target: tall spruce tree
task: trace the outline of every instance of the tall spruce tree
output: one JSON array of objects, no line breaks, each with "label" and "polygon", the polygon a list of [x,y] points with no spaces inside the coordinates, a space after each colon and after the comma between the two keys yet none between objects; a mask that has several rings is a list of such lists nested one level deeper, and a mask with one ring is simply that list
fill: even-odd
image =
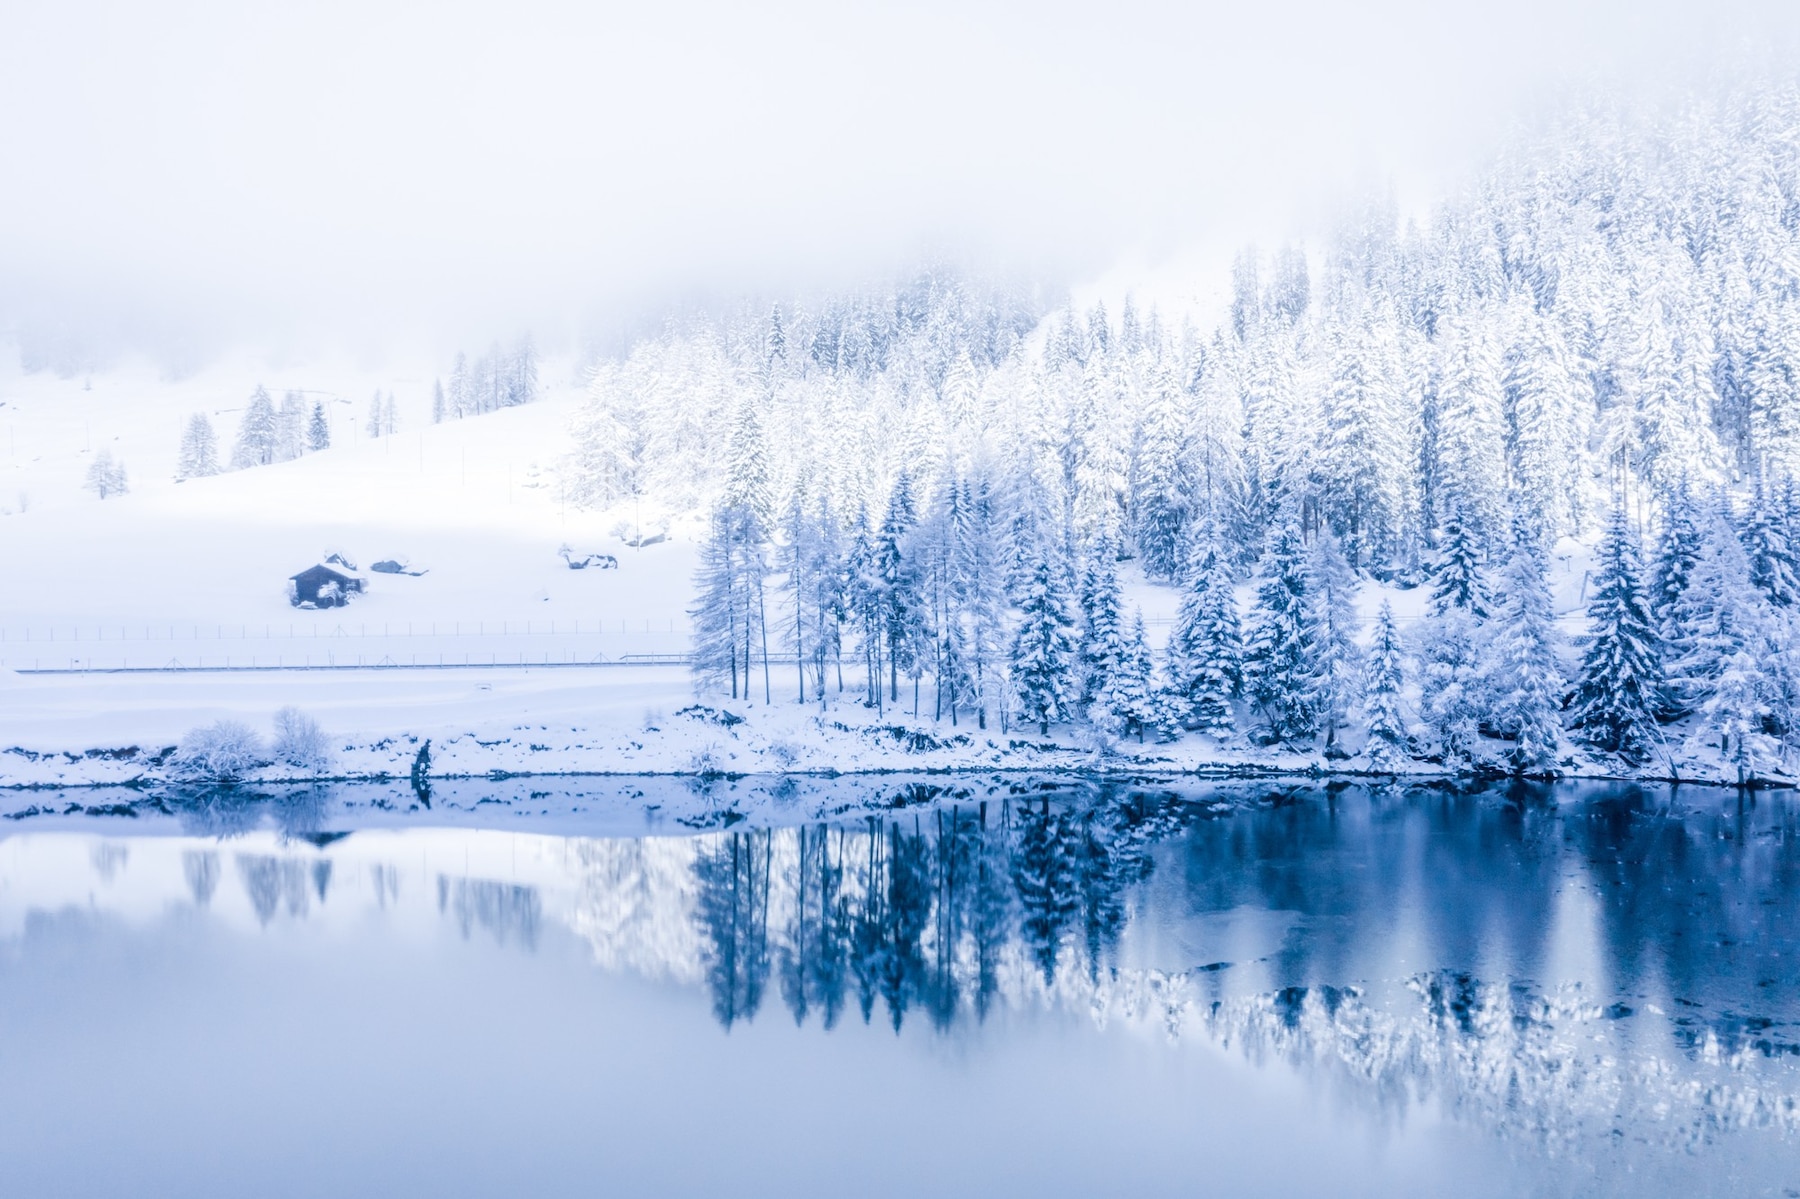
[{"label": "tall spruce tree", "polygon": [[1357,621],[1354,602],[1357,589],[1356,576],[1329,530],[1320,532],[1308,559],[1305,602],[1311,649],[1307,687],[1317,723],[1324,728],[1326,750],[1335,749],[1338,731],[1348,719],[1350,707],[1361,691],[1360,652],[1354,640]]},{"label": "tall spruce tree", "polygon": [[873,587],[868,599],[875,607],[876,627],[883,643],[888,674],[888,700],[898,702],[898,678],[903,671],[911,676],[929,641],[926,625],[927,611],[921,591],[922,580],[912,550],[912,535],[917,519],[910,477],[903,471],[896,480],[885,515],[873,543]]},{"label": "tall spruce tree", "polygon": [[1668,642],[1668,680],[1678,709],[1697,712],[1711,700],[1723,676],[1741,654],[1748,654],[1759,677],[1754,689],[1766,693],[1774,688],[1767,669],[1768,649],[1767,640],[1772,618],[1766,596],[1751,583],[1748,558],[1724,511],[1713,514],[1690,579],[1673,611],[1673,633]]},{"label": "tall spruce tree", "polygon": [[272,463],[275,459],[277,432],[277,417],[273,402],[267,391],[259,384],[245,409],[232,458],[233,469],[239,469]]},{"label": "tall spruce tree", "polygon": [[1699,511],[1685,478],[1662,496],[1661,530],[1652,574],[1649,601],[1659,636],[1667,643],[1677,636],[1676,613],[1700,556],[1703,534]]},{"label": "tall spruce tree", "polygon": [[1463,520],[1458,510],[1452,510],[1445,520],[1443,543],[1434,575],[1431,602],[1431,612],[1437,616],[1455,608],[1478,620],[1487,619],[1489,600],[1482,568],[1483,559],[1477,535]]},{"label": "tall spruce tree", "polygon": [[307,448],[315,453],[330,447],[330,428],[321,402],[314,403],[307,427]]},{"label": "tall spruce tree", "polygon": [[1024,722],[1038,725],[1040,733],[1047,733],[1050,724],[1064,722],[1073,716],[1077,690],[1075,672],[1075,647],[1069,633],[1069,620],[1062,597],[1060,574],[1045,557],[1034,565],[1021,600],[1021,618],[1009,653],[1016,708]]},{"label": "tall spruce tree", "polygon": [[219,472],[216,436],[210,419],[203,413],[192,414],[184,427],[178,458],[177,478],[183,480],[214,475]]},{"label": "tall spruce tree", "polygon": [[1383,599],[1368,649],[1364,672],[1363,708],[1367,724],[1366,753],[1375,769],[1388,769],[1407,758],[1410,740],[1403,704],[1405,680],[1405,651],[1390,603]]},{"label": "tall spruce tree", "polygon": [[1274,532],[1262,562],[1260,584],[1252,613],[1245,658],[1246,683],[1251,699],[1266,722],[1271,739],[1290,743],[1313,735],[1319,726],[1312,692],[1313,628],[1307,604],[1307,555],[1297,524],[1290,519]]},{"label": "tall spruce tree", "polygon": [[1661,645],[1646,595],[1636,538],[1623,507],[1615,505],[1599,550],[1593,596],[1588,605],[1589,637],[1577,689],[1573,724],[1595,748],[1641,763],[1657,737],[1656,718],[1665,706]]},{"label": "tall spruce tree", "polygon": [[1079,705],[1084,710],[1090,709],[1103,691],[1110,691],[1114,684],[1114,676],[1122,669],[1125,650],[1121,597],[1116,567],[1116,551],[1109,535],[1103,531],[1092,543],[1079,585],[1081,629],[1078,653]]},{"label": "tall spruce tree", "polygon": [[1495,729],[1515,742],[1509,757],[1515,769],[1527,773],[1553,768],[1561,743],[1561,701],[1565,682],[1559,659],[1560,640],[1538,531],[1526,523],[1519,527],[1502,579],[1503,597],[1489,626],[1484,669],[1489,718]]},{"label": "tall spruce tree", "polygon": [[1148,641],[1142,610],[1136,610],[1125,641],[1123,662],[1110,689],[1098,698],[1098,705],[1120,723],[1124,733],[1136,735],[1141,743],[1147,729],[1158,727],[1162,720],[1162,708],[1154,682],[1154,662]]},{"label": "tall spruce tree", "polygon": [[1775,507],[1767,493],[1762,479],[1757,478],[1742,523],[1741,538],[1749,564],[1751,580],[1777,608],[1786,608],[1800,602],[1800,583],[1796,579],[1794,554],[1786,533],[1784,517]]},{"label": "tall spruce tree", "polygon": [[1209,520],[1198,527],[1189,552],[1190,564],[1178,614],[1168,645],[1168,693],[1177,719],[1205,732],[1218,733],[1231,731],[1235,723],[1233,700],[1242,693],[1244,681],[1244,646],[1231,560],[1220,544],[1215,525]]}]

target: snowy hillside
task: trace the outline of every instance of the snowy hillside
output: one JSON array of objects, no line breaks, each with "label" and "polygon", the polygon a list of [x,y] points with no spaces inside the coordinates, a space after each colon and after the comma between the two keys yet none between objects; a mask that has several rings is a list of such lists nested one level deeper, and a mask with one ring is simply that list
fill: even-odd
[{"label": "snowy hillside", "polygon": [[[173,657],[191,665],[335,654],[339,661],[497,653],[491,629],[518,653],[517,636],[550,637],[535,648],[554,657],[679,649],[691,557],[680,540],[633,552],[613,534],[614,519],[560,503],[552,471],[581,390],[568,363],[554,363],[540,401],[462,420],[431,421],[431,374],[253,363],[222,365],[193,378],[167,382],[145,368],[72,379],[18,372],[14,361],[0,382],[0,422],[9,450],[0,473],[0,527],[10,567],[0,578],[0,660],[9,665],[160,665]],[[277,396],[291,390],[322,402],[331,422],[331,448],[269,465],[177,481],[182,428],[192,413],[207,414],[228,449],[248,399],[259,384]],[[333,612],[298,612],[287,603],[287,577],[336,551],[367,571],[378,560],[399,558],[422,576],[369,574],[373,585],[357,606]],[[83,486],[90,464],[104,450],[125,466],[130,490],[102,501]],[[365,433],[369,400],[378,392],[396,396],[397,431],[374,438]],[[563,545],[618,557],[622,570],[571,571],[556,551]],[[359,635],[314,647],[302,644],[316,627]]]},{"label": "snowy hillside", "polygon": [[[266,721],[301,702],[327,721],[341,771],[392,774],[421,740],[475,739],[437,764],[445,771],[858,768],[891,764],[882,737],[912,737],[932,766],[1042,765],[1051,760],[1426,772],[1612,773],[1735,781],[1789,777],[1800,740],[1800,417],[1800,162],[1791,154],[1800,90],[1776,87],[1712,96],[1660,114],[1584,111],[1523,141],[1422,224],[1379,205],[1357,212],[1320,246],[1241,255],[1217,323],[1135,306],[1058,307],[1034,289],[937,268],[865,290],[694,313],[584,372],[519,349],[383,372],[343,364],[225,361],[178,381],[127,368],[71,378],[14,370],[0,381],[7,454],[0,478],[0,667],[19,672],[0,693],[20,745],[10,782],[177,774],[174,719]],[[288,594],[289,577],[334,555],[325,596]],[[326,766],[273,754],[249,772],[277,778]],[[50,671],[275,670],[269,676],[46,673]],[[142,754],[98,766],[87,750],[129,744]],[[706,730],[664,719],[697,697]],[[105,720],[85,715],[81,696],[108,696]],[[446,670],[400,682],[377,671]]]}]

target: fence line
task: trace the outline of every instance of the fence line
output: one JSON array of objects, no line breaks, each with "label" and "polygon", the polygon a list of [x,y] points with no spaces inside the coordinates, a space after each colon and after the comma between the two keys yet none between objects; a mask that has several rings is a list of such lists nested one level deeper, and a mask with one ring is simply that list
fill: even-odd
[{"label": "fence line", "polygon": [[[207,665],[171,663],[163,666],[144,666],[95,664],[62,666],[45,664],[36,658],[29,665],[18,661],[0,661],[0,665],[24,675],[157,674],[197,673],[235,673],[450,670],[477,669],[579,669],[649,667],[688,667],[691,658],[684,654],[626,655],[615,659],[573,660],[527,659],[523,654],[511,658],[491,654],[488,661],[472,660],[427,662],[382,660],[377,662],[337,663],[292,663],[244,662]],[[783,664],[771,656],[770,666],[794,664],[791,658]]]},{"label": "fence line", "polygon": [[[353,639],[620,636],[691,636],[691,626],[668,621],[643,620],[545,621],[385,621],[372,629],[370,622],[332,622],[321,632],[321,622],[262,622],[260,634],[252,622],[229,623],[211,622],[56,626],[16,629],[0,628],[0,645],[75,644],[177,642],[239,640],[282,641]],[[1558,624],[1574,624],[1585,620],[1584,611],[1578,609],[1556,615]],[[1173,616],[1146,617],[1145,626],[1167,628],[1177,623]],[[1396,616],[1399,624],[1415,623],[1428,617]],[[1358,625],[1371,623],[1359,618]]]},{"label": "fence line", "polygon": [[435,638],[690,635],[690,626],[668,621],[539,620],[397,621],[385,621],[373,626],[367,621],[342,621],[322,622],[264,622],[260,625],[248,622],[214,622],[172,622],[8,628],[0,627],[0,645],[139,642],[187,642],[205,640],[316,640],[340,638]]}]

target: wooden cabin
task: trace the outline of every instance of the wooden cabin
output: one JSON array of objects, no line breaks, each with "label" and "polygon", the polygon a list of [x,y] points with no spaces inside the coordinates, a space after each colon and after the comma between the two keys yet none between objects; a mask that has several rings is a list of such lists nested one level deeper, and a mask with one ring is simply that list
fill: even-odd
[{"label": "wooden cabin", "polygon": [[328,608],[345,606],[351,595],[365,591],[366,583],[362,577],[339,566],[318,564],[289,577],[289,599],[293,606],[303,608]]}]

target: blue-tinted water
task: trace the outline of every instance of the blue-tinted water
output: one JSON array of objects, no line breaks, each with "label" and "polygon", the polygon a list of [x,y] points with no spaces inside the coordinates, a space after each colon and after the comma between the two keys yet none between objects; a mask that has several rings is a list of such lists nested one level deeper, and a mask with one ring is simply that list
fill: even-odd
[{"label": "blue-tinted water", "polygon": [[11,798],[0,847],[0,1161],[7,1195],[720,1194],[1784,1194],[1800,1188],[1800,810],[1781,795],[1609,786],[1449,790],[840,779],[725,783],[710,793],[670,780],[468,784],[421,803],[372,787],[113,803],[88,792]]}]

